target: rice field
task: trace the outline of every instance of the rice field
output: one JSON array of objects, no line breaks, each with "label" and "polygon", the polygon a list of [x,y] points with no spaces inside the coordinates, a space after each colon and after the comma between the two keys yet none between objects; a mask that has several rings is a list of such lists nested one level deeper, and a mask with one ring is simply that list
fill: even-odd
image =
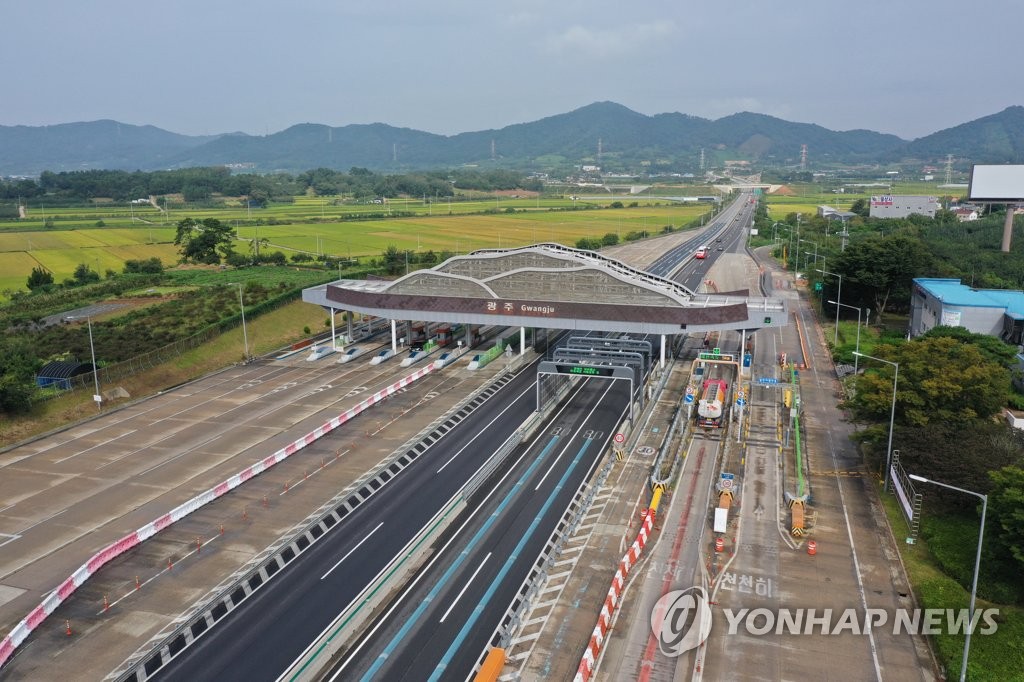
[{"label": "rice field", "polygon": [[[158,257],[168,266],[178,262],[179,252],[173,243],[176,222],[188,216],[198,220],[216,218],[235,227],[239,238],[235,250],[247,254],[252,239],[267,239],[270,251],[281,250],[288,256],[298,251],[344,258],[377,257],[393,244],[400,250],[463,253],[482,248],[504,248],[549,241],[573,245],[580,237],[599,238],[614,232],[622,241],[628,233],[645,230],[653,234],[670,224],[676,228],[699,218],[710,207],[703,204],[672,204],[656,197],[637,198],[635,208],[608,209],[612,200],[605,197],[586,198],[492,197],[484,199],[452,201],[450,215],[447,202],[400,199],[383,204],[337,204],[337,197],[303,197],[262,210],[227,204],[219,208],[177,209],[171,203],[170,222],[165,225],[140,223],[140,212],[153,222],[169,220],[152,207],[103,204],[57,209],[31,206],[26,219],[0,223],[0,298],[10,297],[2,292],[23,289],[32,268],[41,266],[50,271],[58,282],[71,276],[77,266],[84,263],[102,276],[108,269],[121,272],[125,260]],[[352,213],[374,216],[364,220],[352,219]],[[389,211],[402,217],[386,217]]]}]

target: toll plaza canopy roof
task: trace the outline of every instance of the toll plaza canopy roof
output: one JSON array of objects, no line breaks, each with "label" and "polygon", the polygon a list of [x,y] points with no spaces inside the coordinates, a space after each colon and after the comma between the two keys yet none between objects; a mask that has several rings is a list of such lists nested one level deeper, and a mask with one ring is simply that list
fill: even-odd
[{"label": "toll plaza canopy roof", "polygon": [[717,294],[696,294],[680,284],[634,268],[598,253],[546,243],[511,249],[482,250],[449,259],[431,269],[418,270],[393,281],[343,280],[303,290],[302,300],[328,308],[342,309],[398,320],[659,334],[782,327],[789,323],[786,301],[768,298]]}]

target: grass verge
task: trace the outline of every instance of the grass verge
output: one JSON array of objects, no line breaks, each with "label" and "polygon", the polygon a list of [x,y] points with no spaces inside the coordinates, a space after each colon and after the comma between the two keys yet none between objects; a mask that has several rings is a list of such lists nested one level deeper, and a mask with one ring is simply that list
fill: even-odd
[{"label": "grass verge", "polygon": [[[967,678],[973,682],[987,681],[1000,682],[1024,680],[1024,609],[1010,605],[993,603],[977,599],[976,609],[999,608],[998,631],[989,635],[976,634],[972,635]],[[897,543],[911,584],[920,607],[924,609],[959,609],[968,607],[970,593],[951,577],[944,573],[924,540],[919,538],[914,545]],[[961,665],[964,641],[963,635],[940,634],[931,636],[936,654],[949,679],[957,679]],[[909,533],[906,522],[893,496],[882,493],[881,498],[891,527],[898,541]]]}]

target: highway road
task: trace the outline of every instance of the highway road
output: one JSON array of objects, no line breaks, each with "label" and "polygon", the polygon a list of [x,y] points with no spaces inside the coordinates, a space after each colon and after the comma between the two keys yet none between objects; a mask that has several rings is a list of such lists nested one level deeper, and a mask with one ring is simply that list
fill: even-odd
[{"label": "highway road", "polygon": [[434,680],[466,678],[491,643],[492,636],[566,508],[583,483],[590,477],[628,408],[627,383],[589,380],[578,386],[579,392],[532,441],[529,447],[513,454],[517,461],[494,486],[481,491],[480,500],[471,500],[474,511],[400,600],[357,646],[355,651],[331,672],[331,680]]},{"label": "highway road", "polygon": [[222,679],[276,679],[448,501],[535,409],[535,367],[529,366],[485,403],[379,490],[311,548],[162,670],[158,679],[177,680]]}]

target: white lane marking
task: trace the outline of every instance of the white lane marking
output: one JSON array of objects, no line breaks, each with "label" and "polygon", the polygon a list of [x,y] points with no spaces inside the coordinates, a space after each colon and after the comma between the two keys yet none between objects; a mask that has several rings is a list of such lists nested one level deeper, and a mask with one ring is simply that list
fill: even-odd
[{"label": "white lane marking", "polygon": [[65,508],[35,523],[28,527],[21,530],[20,533],[22,535],[35,527],[44,523],[66,512],[70,508]]},{"label": "white lane marking", "polygon": [[70,455],[54,461],[54,464],[58,464],[94,450],[108,445],[114,441],[137,432],[139,429],[132,429],[127,432],[110,438],[95,445]]},{"label": "white lane marking", "polygon": [[[573,436],[574,439],[589,421],[598,408],[602,406],[603,401],[613,386],[615,382],[611,381],[605,389],[596,403],[581,422],[581,426]],[[562,456],[568,449],[572,443],[572,439],[567,441],[565,446],[552,461],[547,470],[538,482],[535,488],[535,492],[539,490],[544,481],[551,473]]]},{"label": "white lane marking", "polygon": [[497,415],[482,428],[478,432],[470,441],[451,456],[436,472],[439,474],[463,452],[472,445],[475,440],[480,437],[499,419],[521,399],[528,394],[533,395],[536,383],[534,382],[528,387],[511,402],[506,409]]},{"label": "white lane marking", "polygon": [[488,553],[474,572],[441,618],[439,622],[443,623],[462,597],[479,572],[487,561],[491,557],[492,553]]},{"label": "white lane marking", "polygon": [[321,580],[325,579],[327,576],[364,543],[384,524],[381,522],[371,531],[337,562],[321,577]]}]

